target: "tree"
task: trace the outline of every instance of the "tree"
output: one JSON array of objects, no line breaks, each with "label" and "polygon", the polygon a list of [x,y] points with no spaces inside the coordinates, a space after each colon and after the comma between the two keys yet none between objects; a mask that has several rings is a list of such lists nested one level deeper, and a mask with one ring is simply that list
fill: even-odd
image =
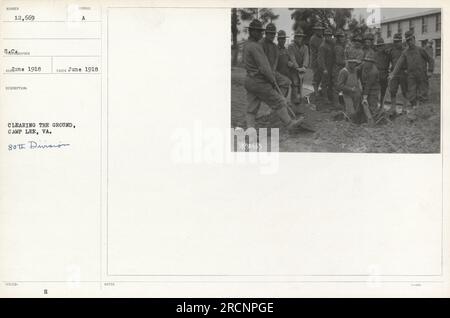
[{"label": "tree", "polygon": [[349,22],[348,27],[349,31],[353,34],[355,35],[357,34],[363,36],[368,30],[369,29],[364,19],[362,18],[361,18],[358,20],[354,18]]},{"label": "tree", "polygon": [[344,28],[350,20],[351,16],[352,9],[346,8],[291,8],[288,10],[294,10],[291,14],[291,19],[294,20],[293,31],[300,27],[306,35],[308,40],[312,36],[313,32],[313,27],[318,21],[325,27],[335,30],[339,28]]},{"label": "tree", "polygon": [[238,44],[237,37],[240,31],[238,26],[241,24],[241,21],[250,21],[257,18],[261,20],[263,24],[276,20],[279,16],[274,13],[272,9],[266,8],[232,8],[231,13],[231,22],[232,44],[232,64],[234,67],[237,63],[238,49]]}]

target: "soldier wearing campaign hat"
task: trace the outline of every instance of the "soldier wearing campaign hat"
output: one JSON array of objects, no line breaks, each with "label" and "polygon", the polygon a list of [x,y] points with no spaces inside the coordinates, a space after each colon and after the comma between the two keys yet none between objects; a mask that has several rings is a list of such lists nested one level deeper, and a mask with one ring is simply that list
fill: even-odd
[{"label": "soldier wearing campaign hat", "polygon": [[289,45],[288,50],[292,62],[290,70],[290,77],[292,84],[291,99],[292,103],[296,104],[300,103],[302,99],[302,95],[303,77],[309,64],[309,51],[304,41],[306,36],[301,28],[297,28],[294,34],[294,42]]},{"label": "soldier wearing campaign hat", "polygon": [[310,65],[313,72],[313,82],[314,92],[315,96],[318,96],[318,89],[321,83],[322,73],[319,68],[318,59],[318,54],[319,48],[323,41],[324,28],[318,21],[313,28],[314,33],[311,37],[309,42],[310,56]]},{"label": "soldier wearing campaign hat", "polygon": [[[397,111],[397,96],[398,88],[401,87],[401,96],[403,103],[403,109],[406,109],[408,102],[407,97],[407,90],[406,69],[404,65],[400,68],[399,68],[395,76],[388,76],[388,87],[391,99],[391,107],[389,111],[391,115],[395,114]],[[386,50],[389,57],[390,65],[390,72],[393,71],[403,51],[402,34],[397,32],[393,37],[393,43],[391,48]]]},{"label": "soldier wearing campaign hat", "polygon": [[363,48],[362,46],[363,52],[363,57],[370,53],[371,54],[375,53],[374,52],[373,43],[374,45],[374,35],[371,33],[366,33],[363,37]]},{"label": "soldier wearing campaign hat", "polygon": [[277,34],[277,44],[279,52],[279,57],[276,71],[287,77],[290,77],[290,64],[292,63],[289,55],[288,50],[285,45],[287,36],[285,31],[283,30],[279,30]]},{"label": "soldier wearing campaign hat", "polygon": [[[375,64],[376,63],[375,56],[373,52],[368,52],[363,59],[363,64],[361,70],[361,82],[363,90],[362,91],[362,101],[364,113],[369,124],[373,124],[373,116],[377,113],[378,109],[378,100],[380,92],[379,72]],[[365,106],[366,104],[368,107],[367,109]]]},{"label": "soldier wearing campaign hat", "polygon": [[350,47],[347,49],[345,55],[347,60],[351,57],[360,61],[361,61],[364,55],[364,51],[362,49],[362,38],[359,34],[355,34],[352,38]]},{"label": "soldier wearing campaign hat", "polygon": [[377,39],[375,46],[375,55],[376,65],[379,72],[380,90],[380,106],[382,110],[384,106],[384,100],[388,85],[389,65],[390,65],[389,54],[386,48],[383,38],[379,36]]},{"label": "soldier wearing campaign hat", "polygon": [[303,119],[291,119],[288,111],[286,99],[280,93],[277,89],[277,81],[273,70],[265,53],[260,43],[264,29],[261,22],[256,19],[249,24],[249,39],[245,44],[243,50],[243,60],[246,70],[247,75],[245,81],[245,88],[247,92],[247,97],[248,103],[246,115],[247,128],[255,128],[256,124],[256,115],[262,102],[266,103],[271,108],[272,108],[289,131],[295,130],[303,125]]},{"label": "soldier wearing campaign hat", "polygon": [[324,31],[324,40],[319,48],[318,57],[318,68],[322,75],[322,85],[323,95],[327,98],[328,102],[333,102],[333,87],[332,76],[333,68],[335,64],[335,60],[334,47],[332,37],[332,32],[329,28]]},{"label": "soldier wearing campaign hat", "polygon": [[332,82],[334,87],[333,98],[332,100],[335,107],[339,107],[339,91],[337,88],[338,76],[341,69],[345,67],[346,62],[345,61],[345,35],[342,29],[338,29],[335,34],[335,39],[336,37],[334,48],[334,55],[335,63],[333,67],[332,76]]},{"label": "soldier wearing campaign hat", "polygon": [[432,74],[434,67],[434,59],[426,52],[424,48],[415,45],[415,38],[412,30],[408,30],[405,34],[405,39],[408,47],[403,51],[398,60],[392,73],[392,77],[396,75],[404,68],[406,67],[407,73],[407,97],[412,106],[415,106],[426,101],[428,96],[428,79]]},{"label": "soldier wearing campaign hat", "polygon": [[277,83],[281,90],[283,95],[287,96],[290,88],[291,82],[288,77],[283,75],[277,71],[279,60],[280,54],[278,46],[274,42],[277,30],[275,24],[269,22],[265,29],[265,35],[263,39],[261,39],[260,43],[268,59],[272,69],[276,78]]}]

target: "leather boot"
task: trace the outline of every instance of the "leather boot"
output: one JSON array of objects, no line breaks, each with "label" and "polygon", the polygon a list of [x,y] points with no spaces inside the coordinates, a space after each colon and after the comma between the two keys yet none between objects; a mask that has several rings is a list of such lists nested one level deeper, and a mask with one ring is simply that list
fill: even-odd
[{"label": "leather boot", "polygon": [[277,114],[289,132],[293,131],[301,127],[302,121],[303,123],[303,118],[297,119],[291,119],[291,118],[286,107],[284,107],[276,111]]}]

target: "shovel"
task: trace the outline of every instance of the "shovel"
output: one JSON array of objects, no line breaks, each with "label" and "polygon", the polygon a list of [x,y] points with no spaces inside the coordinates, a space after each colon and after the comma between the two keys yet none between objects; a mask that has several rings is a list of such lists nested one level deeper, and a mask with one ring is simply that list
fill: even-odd
[{"label": "shovel", "polygon": [[[282,93],[277,83],[275,83],[275,87],[277,91],[286,101],[287,108],[289,112],[290,112],[294,119],[297,119],[295,114],[289,105],[288,101],[287,101],[285,96]],[[312,124],[308,123],[306,120],[306,118],[304,118],[300,124],[300,127],[306,130],[313,132],[315,132],[315,129]]]}]

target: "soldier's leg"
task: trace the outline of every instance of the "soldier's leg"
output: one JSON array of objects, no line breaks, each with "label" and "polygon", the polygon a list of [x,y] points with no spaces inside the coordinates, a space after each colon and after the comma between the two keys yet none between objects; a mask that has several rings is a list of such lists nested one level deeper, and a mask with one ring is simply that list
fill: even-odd
[{"label": "soldier's leg", "polygon": [[298,95],[299,91],[299,85],[300,85],[298,76],[294,75],[293,75],[291,79],[292,85],[291,97],[291,101],[294,105],[295,104],[299,103],[299,99]]},{"label": "soldier's leg", "polygon": [[391,105],[389,109],[389,113],[392,115],[395,114],[397,105],[397,95],[398,89],[400,85],[400,81],[398,76],[394,76],[389,83],[389,90],[391,101]]},{"label": "soldier's leg", "polygon": [[251,92],[247,91],[247,99],[248,105],[247,103],[246,117],[246,121],[247,129],[250,128],[255,128],[256,126],[256,116],[261,104],[261,102],[259,98]]},{"label": "soldier's leg", "polygon": [[320,69],[316,67],[317,68],[313,68],[313,82],[314,94],[317,98],[319,91],[319,87],[321,83],[322,77],[322,73]]},{"label": "soldier's leg", "polygon": [[287,96],[289,92],[289,88],[291,84],[291,80],[285,76],[277,72],[275,72],[275,76],[277,83],[279,86],[285,98]]},{"label": "soldier's leg", "polygon": [[408,74],[407,79],[407,98],[409,102],[410,102],[412,106],[415,106],[417,102],[417,101],[418,81],[416,76],[413,74]]},{"label": "soldier's leg", "polygon": [[387,77],[387,73],[384,73],[380,74],[380,108],[383,109],[384,107],[384,101],[387,89],[388,83]]},{"label": "soldier's leg", "polygon": [[381,92],[377,91],[374,91],[376,92],[371,92],[368,96],[369,111],[370,110],[372,116],[376,116],[375,115],[378,111],[379,93]]},{"label": "soldier's leg", "polygon": [[333,97],[332,95],[333,106],[336,108],[341,108],[340,104],[339,103],[339,91],[337,88],[337,81],[338,75],[341,69],[340,67],[335,66],[333,70],[332,78],[333,88]]},{"label": "soldier's leg", "polygon": [[354,101],[353,97],[345,94],[344,93],[343,97],[345,105],[345,113],[353,120],[356,113],[356,111],[354,105]]},{"label": "soldier's leg", "polygon": [[427,74],[425,73],[423,74],[421,74],[418,78],[418,97],[417,95],[418,102],[423,103],[427,101],[428,99],[428,93],[429,87]]}]

